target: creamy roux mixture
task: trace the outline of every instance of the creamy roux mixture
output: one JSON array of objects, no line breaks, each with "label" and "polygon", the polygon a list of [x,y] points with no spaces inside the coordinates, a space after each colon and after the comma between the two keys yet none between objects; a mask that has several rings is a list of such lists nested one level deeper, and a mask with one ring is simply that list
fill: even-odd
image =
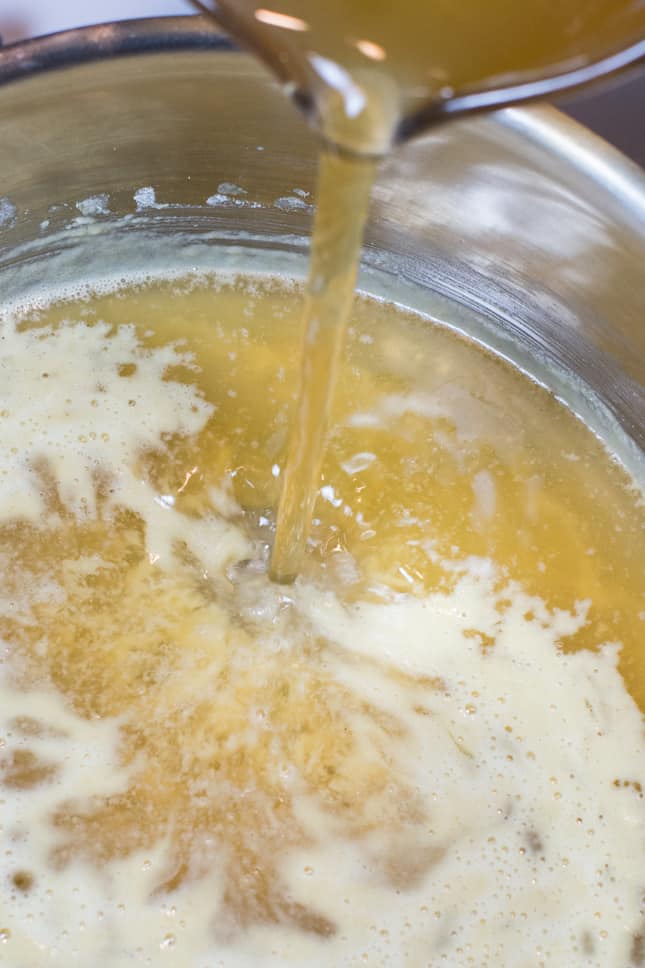
[{"label": "creamy roux mixture", "polygon": [[[222,286],[220,320],[205,319],[223,349],[216,366],[184,323],[179,302],[197,309],[208,285],[191,282],[185,290],[96,297],[38,313],[6,311],[2,320],[0,530],[3,583],[0,595],[0,963],[11,968],[158,966],[356,965],[421,966],[645,965],[645,757],[642,715],[619,669],[625,649],[611,625],[612,590],[603,613],[583,586],[563,604],[535,594],[529,566],[469,550],[466,531],[484,534],[504,512],[491,442],[459,424],[466,392],[447,394],[444,380],[429,393],[392,336],[393,307],[384,326],[357,323],[337,418],[340,429],[321,492],[308,569],[292,589],[275,586],[265,577],[273,495],[292,390],[270,327],[260,340],[249,319],[266,311],[277,322],[286,310],[258,285]],[[432,472],[446,483],[448,453],[468,476],[469,505],[453,511],[467,519],[459,547],[418,516],[422,499],[407,486],[417,470],[396,451],[400,440],[419,452],[431,436],[443,456]],[[461,352],[475,354],[484,384],[498,365],[474,348],[449,350],[459,337],[443,335],[444,376]],[[377,345],[390,360],[390,374],[374,376],[355,349]],[[542,487],[528,475],[523,498],[539,532]],[[263,481],[238,460],[248,449],[268,465]],[[269,422],[271,438],[254,431],[252,407]],[[643,628],[635,598],[618,605],[637,610],[625,628]],[[536,582],[543,578],[547,548],[536,550]],[[626,484],[626,507],[640,507]]]}]

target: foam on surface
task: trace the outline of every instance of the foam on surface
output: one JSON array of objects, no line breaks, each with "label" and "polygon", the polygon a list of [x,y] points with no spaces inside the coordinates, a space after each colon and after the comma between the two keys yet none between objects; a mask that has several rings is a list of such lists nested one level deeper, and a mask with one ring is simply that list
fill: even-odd
[{"label": "foam on surface", "polygon": [[[3,324],[2,431],[5,451],[0,490],[4,584],[0,606],[0,824],[6,850],[0,870],[0,962],[12,968],[167,966],[345,965],[612,966],[638,965],[642,950],[645,831],[643,720],[617,669],[620,644],[594,641],[594,650],[567,651],[562,644],[585,628],[591,603],[582,598],[561,609],[550,608],[488,559],[473,556],[447,565],[452,581],[431,593],[383,592],[357,601],[309,576],[287,593],[244,563],[255,552],[236,503],[224,488],[196,515],[154,487],[141,462],[147,453],[164,454],[172,438],[198,439],[215,411],[196,384],[200,362],[181,344],[148,345],[131,325],[77,322],[23,326],[7,317]],[[492,480],[480,478],[473,498],[484,522],[496,511]],[[379,427],[406,414],[393,397],[367,414]],[[379,460],[367,449],[344,462],[344,475],[363,475]],[[40,569],[38,553],[56,542],[51,569]],[[343,575],[355,566],[347,554]]]}]

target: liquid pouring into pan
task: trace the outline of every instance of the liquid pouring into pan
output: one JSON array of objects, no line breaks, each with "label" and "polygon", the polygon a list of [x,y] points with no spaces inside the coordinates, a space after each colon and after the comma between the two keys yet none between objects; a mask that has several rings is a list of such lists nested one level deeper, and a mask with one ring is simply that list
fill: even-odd
[{"label": "liquid pouring into pan", "polygon": [[331,407],[352,300],[377,159],[398,144],[442,119],[532,98],[589,81],[645,57],[645,4],[639,0],[438,0],[288,0],[265,0],[271,7],[258,6],[256,0],[200,0],[196,5],[210,14],[269,65],[331,149],[322,152],[308,281],[305,295],[300,389],[283,477],[270,570],[271,578],[284,584],[295,580],[303,564],[317,495]]}]

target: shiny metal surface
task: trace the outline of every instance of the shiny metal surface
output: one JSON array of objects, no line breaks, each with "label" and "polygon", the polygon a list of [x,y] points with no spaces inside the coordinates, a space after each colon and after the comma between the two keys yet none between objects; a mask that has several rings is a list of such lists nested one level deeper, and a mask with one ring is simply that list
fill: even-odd
[{"label": "shiny metal surface", "polygon": [[[302,251],[311,223],[310,207],[298,193],[313,192],[318,143],[263,69],[210,32],[206,40],[192,17],[84,29],[0,51],[0,234],[0,299],[17,298],[30,287],[58,278],[58,257],[74,252],[76,273],[135,238],[153,259],[156,246],[173,234],[209,246],[216,265],[219,245],[247,233],[247,242],[285,252]],[[602,423],[610,413],[638,446],[645,447],[645,175],[607,145],[550,109],[514,109],[489,117],[451,123],[398,152],[384,165],[375,195],[364,258],[364,285],[371,285],[370,267],[379,267],[391,283],[390,294],[444,316],[515,359],[577,407],[586,394],[570,394],[569,372],[591,390]],[[245,191],[243,195],[226,195],[232,183]]]},{"label": "shiny metal surface", "polygon": [[211,16],[141,18],[60,31],[46,36],[29,39],[5,47],[0,58],[0,82],[7,82],[40,72],[90,61],[129,54],[158,53],[162,51],[206,49],[212,50],[233,49],[235,45],[230,38],[214,28]]}]

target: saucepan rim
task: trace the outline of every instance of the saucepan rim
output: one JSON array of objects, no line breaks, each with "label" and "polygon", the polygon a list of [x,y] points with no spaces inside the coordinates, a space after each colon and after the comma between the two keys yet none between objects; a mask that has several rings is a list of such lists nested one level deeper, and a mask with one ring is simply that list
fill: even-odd
[{"label": "saucepan rim", "polygon": [[[229,37],[217,29],[210,18],[199,15],[143,18],[112,22],[72,29],[18,42],[0,49],[0,87],[51,71],[119,57],[189,51],[235,52],[240,50]],[[645,239],[645,171],[601,138],[552,107],[540,106],[507,108],[489,115],[486,123],[497,124],[515,131],[602,188],[625,208],[626,214]]]}]

